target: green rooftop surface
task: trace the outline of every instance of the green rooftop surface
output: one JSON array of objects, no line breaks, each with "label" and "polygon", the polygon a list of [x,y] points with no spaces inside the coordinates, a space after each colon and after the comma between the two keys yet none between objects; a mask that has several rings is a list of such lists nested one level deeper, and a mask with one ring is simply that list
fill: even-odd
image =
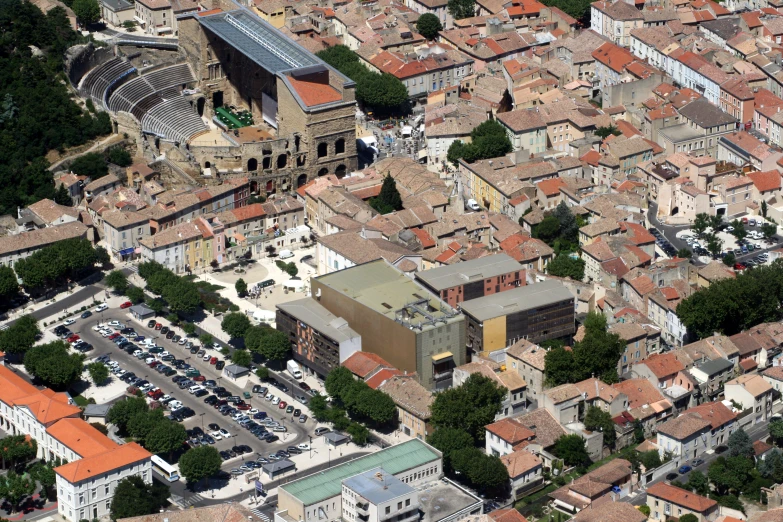
[{"label": "green rooftop surface", "polygon": [[415,439],[404,443],[398,444],[372,454],[364,456],[279,487],[299,500],[303,505],[308,506],[338,495],[342,492],[342,480],[381,466],[387,473],[394,475],[401,472],[428,463],[441,457],[434,450],[419,439]]}]

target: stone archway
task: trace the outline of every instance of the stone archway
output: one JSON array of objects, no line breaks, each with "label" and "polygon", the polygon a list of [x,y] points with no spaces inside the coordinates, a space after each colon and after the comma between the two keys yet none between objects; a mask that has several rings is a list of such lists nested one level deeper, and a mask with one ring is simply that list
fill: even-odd
[{"label": "stone archway", "polygon": [[297,179],[297,188],[301,187],[307,183],[307,175],[305,174],[300,174]]},{"label": "stone archway", "polygon": [[258,168],[258,162],[256,158],[249,158],[247,162],[247,171],[250,172],[255,172]]}]

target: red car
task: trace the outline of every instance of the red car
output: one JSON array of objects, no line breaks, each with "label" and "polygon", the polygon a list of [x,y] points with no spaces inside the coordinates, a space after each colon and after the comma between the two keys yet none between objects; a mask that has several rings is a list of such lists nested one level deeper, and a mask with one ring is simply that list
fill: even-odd
[{"label": "red car", "polygon": [[125,309],[130,307],[132,306],[132,302],[128,301],[125,302],[120,305],[121,310],[122,309]]},{"label": "red car", "polygon": [[67,338],[67,342],[72,343],[78,340],[80,340],[80,336],[78,334],[74,334]]},{"label": "red car", "polygon": [[120,336],[120,334],[115,332],[116,333],[111,334],[108,338],[110,340],[112,340]]},{"label": "red car", "polygon": [[154,329],[156,330],[160,330],[162,328],[162,324],[160,323],[156,323]]},{"label": "red car", "polygon": [[748,224],[748,219],[747,217],[743,217],[741,221],[744,224]]},{"label": "red car", "polygon": [[160,362],[158,361],[154,361],[149,364],[150,369],[151,368],[154,368],[160,364]]},{"label": "red car", "polygon": [[190,378],[190,379],[196,382],[202,382],[206,380],[205,376],[201,375],[200,375]]},{"label": "red car", "polygon": [[147,396],[153,399],[153,400],[157,400],[158,399],[164,395],[163,391],[159,389],[156,390],[152,391],[151,391],[147,393]]},{"label": "red car", "polygon": [[251,409],[251,405],[246,403],[244,404],[235,405],[238,410],[247,410]]},{"label": "red car", "polygon": [[214,365],[217,363],[218,359],[217,357],[212,357],[210,360],[209,364]]},{"label": "red car", "polygon": [[278,406],[280,410],[281,409],[285,409],[287,407],[287,403],[285,401],[281,401]]},{"label": "red car", "polygon": [[734,268],[736,270],[743,270],[747,268],[746,265],[745,265],[741,263],[735,263]]}]

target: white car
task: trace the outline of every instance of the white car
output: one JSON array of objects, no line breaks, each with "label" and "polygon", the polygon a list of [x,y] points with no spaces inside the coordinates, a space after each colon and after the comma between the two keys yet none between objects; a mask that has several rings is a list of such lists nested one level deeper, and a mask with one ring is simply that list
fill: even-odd
[{"label": "white car", "polygon": [[214,438],[217,441],[222,440],[223,437],[220,431],[214,431],[210,433],[210,436]]},{"label": "white car", "polygon": [[177,400],[175,400],[168,403],[168,407],[170,411],[174,411],[182,407],[182,403]]},{"label": "white car", "polygon": [[297,447],[298,449],[306,451],[310,450],[310,445],[307,443],[301,443],[297,445]]},{"label": "white car", "polygon": [[147,364],[150,364],[156,360],[155,357],[148,357],[145,359],[145,363]]},{"label": "white car", "polygon": [[77,319],[71,318],[68,319],[66,319],[63,324],[66,326],[69,326],[75,323]]},{"label": "white car", "polygon": [[223,438],[227,439],[227,438],[231,437],[231,434],[226,430],[221,428],[219,431],[219,434],[223,436]]},{"label": "white car", "polygon": [[271,394],[268,394],[265,398],[266,401],[271,402],[274,398],[275,400],[275,395]]},{"label": "white car", "polygon": [[202,359],[204,361],[209,361],[211,358],[212,357],[211,354],[205,354]]},{"label": "white car", "polygon": [[187,343],[187,339],[186,337],[182,337],[178,342],[179,345],[185,345]]},{"label": "white car", "polygon": [[102,330],[102,326],[98,325],[96,325],[92,327],[92,330],[96,332],[100,332]]},{"label": "white car", "polygon": [[119,378],[120,378],[127,373],[127,371],[120,369],[114,374]]},{"label": "white car", "polygon": [[255,408],[253,408],[248,411],[248,415],[251,416],[255,415],[255,414],[259,413],[259,410]]},{"label": "white car", "polygon": [[113,320],[108,323],[108,326],[113,327],[121,326],[120,325],[121,323],[120,322],[116,320]]},{"label": "white car", "polygon": [[142,350],[135,350],[132,354],[132,356],[137,357],[142,353]]},{"label": "white car", "polygon": [[110,307],[105,303],[103,303],[96,307],[95,312],[97,312],[99,313],[108,309]]},{"label": "white car", "polygon": [[272,405],[278,405],[280,402],[280,398],[278,397],[274,397],[271,402]]},{"label": "white car", "polygon": [[238,420],[239,420],[244,417],[244,414],[242,412],[238,412],[236,413],[235,413],[231,416],[235,421]]},{"label": "white car", "polygon": [[155,345],[155,341],[154,339],[146,338],[140,343],[146,346],[150,347]]},{"label": "white car", "polygon": [[171,354],[167,351],[164,351],[159,354],[159,355],[161,358],[167,356]]},{"label": "white car", "polygon": [[734,227],[733,226],[729,226],[725,228],[725,231],[728,232],[732,232],[734,231]]}]

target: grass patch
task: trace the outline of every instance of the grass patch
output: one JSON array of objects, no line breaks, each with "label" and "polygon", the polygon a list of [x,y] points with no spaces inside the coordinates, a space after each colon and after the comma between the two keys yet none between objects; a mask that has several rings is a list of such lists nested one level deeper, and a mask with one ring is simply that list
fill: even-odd
[{"label": "grass patch", "polygon": [[80,395],[78,395],[73,397],[73,399],[77,406],[84,408],[85,407],[89,404],[88,400],[84,397]]}]

